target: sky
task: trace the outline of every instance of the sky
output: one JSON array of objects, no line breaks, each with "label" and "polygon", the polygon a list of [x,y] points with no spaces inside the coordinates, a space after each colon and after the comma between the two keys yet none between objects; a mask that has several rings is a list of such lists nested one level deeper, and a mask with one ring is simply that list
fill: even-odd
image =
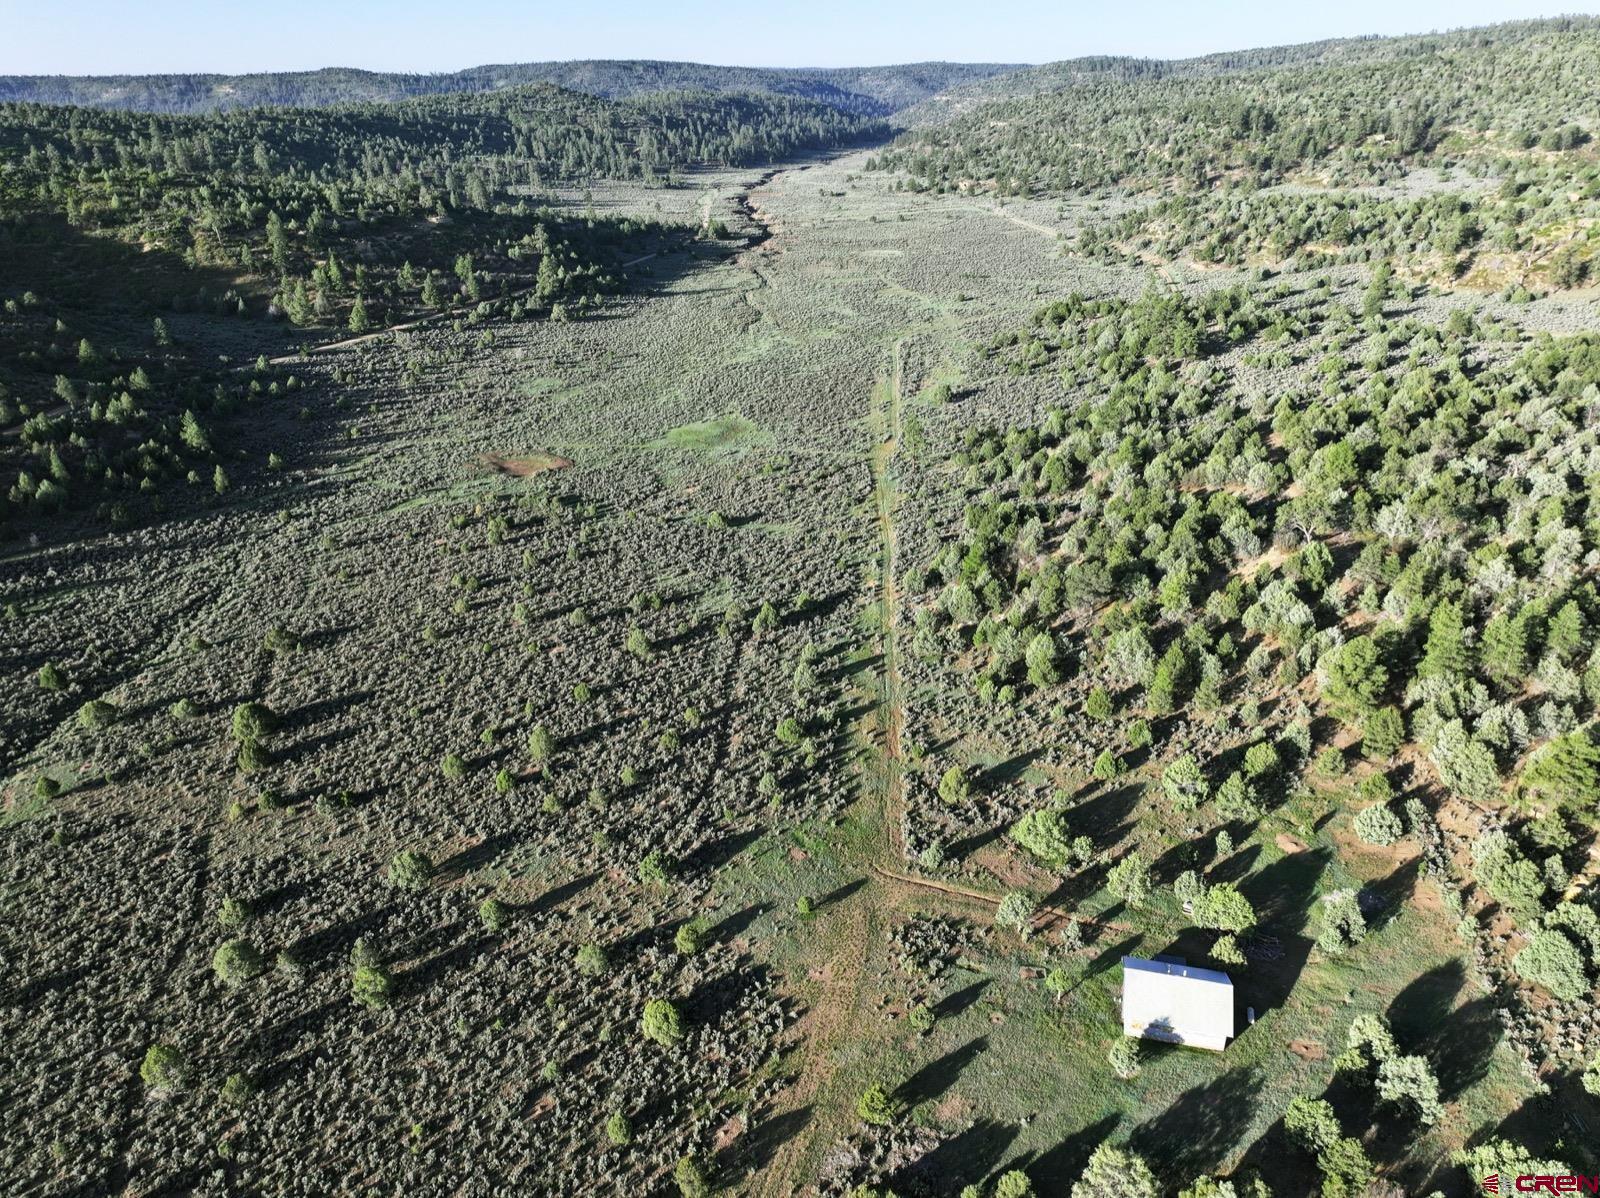
[{"label": "sky", "polygon": [[759,66],[858,66],[931,60],[1041,62],[1099,53],[1175,57],[1341,36],[1422,32],[1572,12],[1600,12],[1600,0],[1342,0],[1335,4],[1282,0],[759,0],[744,4],[706,0],[63,0],[0,0],[0,74],[111,74],[306,70],[327,66],[422,72],[453,70],[475,65],[580,58],[651,58]]}]

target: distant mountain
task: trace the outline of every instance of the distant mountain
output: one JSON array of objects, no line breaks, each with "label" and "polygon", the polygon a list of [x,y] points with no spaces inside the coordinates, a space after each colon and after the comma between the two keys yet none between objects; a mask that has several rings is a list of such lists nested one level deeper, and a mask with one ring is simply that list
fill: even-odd
[{"label": "distant mountain", "polygon": [[857,116],[885,117],[942,91],[1018,70],[1017,64],[920,63],[873,67],[825,69],[748,68],[658,61],[583,60],[482,66],[456,72],[433,74],[380,73],[339,67],[306,72],[235,75],[199,74],[104,76],[0,76],[0,99],[152,112],[201,113],[257,106],[322,107],[351,102],[393,101],[427,95],[489,92],[536,83],[548,83],[606,98],[622,98],[663,91],[754,92],[811,100]]}]

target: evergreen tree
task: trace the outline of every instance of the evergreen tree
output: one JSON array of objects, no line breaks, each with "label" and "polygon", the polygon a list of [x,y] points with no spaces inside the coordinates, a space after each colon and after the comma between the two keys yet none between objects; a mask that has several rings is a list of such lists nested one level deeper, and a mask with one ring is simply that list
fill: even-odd
[{"label": "evergreen tree", "polygon": [[1458,603],[1446,601],[1438,604],[1431,615],[1423,658],[1418,670],[1419,677],[1464,677],[1470,672],[1471,664],[1464,642],[1462,609]]}]

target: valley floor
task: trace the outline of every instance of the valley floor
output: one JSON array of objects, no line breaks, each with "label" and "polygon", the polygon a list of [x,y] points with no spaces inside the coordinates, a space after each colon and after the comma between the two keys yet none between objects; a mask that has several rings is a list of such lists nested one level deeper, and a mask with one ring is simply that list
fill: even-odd
[{"label": "valley floor", "polygon": [[[1420,1143],[1386,1145],[1407,1189],[1444,1184],[1449,1150],[1516,1115],[1531,1090],[1412,851],[1335,844],[1335,829],[1268,825],[1237,873],[1288,949],[1240,982],[1260,1018],[1224,1056],[1162,1051],[1129,1083],[1110,1076],[1119,955],[1169,948],[1182,917],[1140,920],[1098,893],[1076,905],[1089,943],[1075,955],[1057,943],[1066,909],[1044,911],[1030,940],[993,928],[999,896],[1024,884],[988,840],[953,847],[948,868],[922,868],[906,845],[908,790],[947,758],[981,765],[1029,794],[1084,776],[1081,747],[1032,729],[1011,744],[961,722],[953,688],[903,666],[916,603],[897,583],[960,518],[961,479],[938,466],[966,426],[1036,421],[1062,397],[1052,378],[1002,375],[972,349],[1066,292],[1137,297],[1153,280],[1221,287],[1228,273],[1099,266],[1063,256],[1056,239],[1089,205],[898,193],[857,154],[673,191],[596,190],[596,210],[725,219],[734,235],[771,234],[738,256],[686,252],[650,262],[652,291],[573,324],[427,325],[291,361],[306,398],[266,401],[243,449],[251,463],[281,453],[282,471],[239,469],[235,491],[164,524],[71,544],[11,547],[0,564],[0,599],[22,610],[4,628],[7,805],[0,845],[5,974],[0,994],[0,1106],[16,1135],[0,1161],[0,1191],[22,1194],[552,1193],[668,1193],[673,1162],[695,1153],[733,1194],[839,1193],[862,1161],[908,1161],[907,1182],[940,1194],[1025,1166],[1042,1194],[1065,1194],[1099,1140],[1129,1141],[1176,1183],[1250,1163],[1295,1194],[1315,1185],[1309,1161],[1283,1162],[1262,1146],[1289,1099],[1326,1085],[1352,1014],[1377,1009],[1437,1060],[1449,1116]],[[1356,959],[1306,961],[1306,911],[1335,880],[1388,887],[1395,910]],[[266,769],[238,771],[231,713],[252,700],[279,714]],[[381,1011],[351,1001],[351,954],[359,941],[388,964],[397,997]],[[150,1095],[138,1074],[151,1044],[174,1044],[191,1064],[187,1089]],[[273,966],[245,987],[220,984],[212,955],[245,934]],[[639,1039],[643,1003],[663,995],[681,1006],[687,1035],[673,1047]],[[875,1081],[893,1088],[908,1111],[893,1133],[862,1127],[856,1100]],[[404,850],[427,853],[437,876],[421,893],[391,885],[388,866]],[[78,690],[40,701],[31,681],[45,660],[63,664]],[[97,696],[122,709],[110,730],[80,728],[75,706]],[[1129,819],[1137,799],[1112,791],[1095,800],[1108,830]],[[477,910],[492,895],[513,912],[507,929],[486,928]],[[245,933],[218,924],[225,897],[252,908]],[[217,1098],[234,1073],[259,1091],[240,1107]],[[1040,978],[1066,960],[1077,980],[1057,997]],[[631,1144],[609,1142],[602,1127],[618,1111],[632,1124]],[[54,800],[32,797],[41,772],[63,784]],[[689,925],[705,933],[697,954],[674,947]],[[600,969],[574,964],[588,944],[604,950]],[[275,628],[299,649],[268,648]]]}]

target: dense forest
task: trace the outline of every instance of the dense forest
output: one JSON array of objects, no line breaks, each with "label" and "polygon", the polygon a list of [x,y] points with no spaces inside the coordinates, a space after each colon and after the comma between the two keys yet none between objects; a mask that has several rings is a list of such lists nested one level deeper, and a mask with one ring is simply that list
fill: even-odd
[{"label": "dense forest", "polygon": [[555,210],[543,188],[595,179],[629,179],[668,188],[699,167],[754,165],[880,135],[882,125],[817,104],[782,97],[672,92],[613,102],[541,84],[502,92],[312,110],[256,109],[205,116],[157,116],[33,104],[0,104],[0,262],[8,288],[0,328],[0,455],[7,472],[0,519],[23,509],[45,515],[91,502],[118,522],[165,477],[226,487],[213,426],[253,396],[298,386],[261,366],[250,378],[205,365],[205,352],[184,351],[164,320],[176,311],[285,322],[312,340],[336,330],[355,334],[428,314],[576,317],[623,281],[622,261],[651,251],[668,231],[645,219],[595,220],[592,213]]},{"label": "dense forest", "polygon": [[814,69],[753,68],[655,61],[582,60],[483,66],[455,72],[428,74],[396,74],[337,68],[306,72],[222,76],[207,74],[78,77],[60,76],[0,76],[0,99],[159,112],[196,113],[266,105],[314,107],[353,102],[394,101],[426,95],[498,91],[545,82],[602,97],[623,98],[664,90],[763,93],[813,101],[861,116],[885,116],[954,86],[1014,70],[1010,65],[935,62],[864,68]]},{"label": "dense forest", "polygon": [[947,124],[911,130],[880,161],[884,167],[907,170],[920,187],[992,188],[1004,194],[1083,191],[1115,185],[1188,189],[1272,184],[1304,173],[1332,183],[1372,183],[1394,178],[1407,166],[1476,154],[1573,150],[1600,116],[1589,81],[1600,39],[1600,25],[1577,17],[1410,38],[1315,44],[1302,53],[1228,55],[1184,64],[1070,63],[997,79],[990,87],[1005,97],[978,104]]}]

